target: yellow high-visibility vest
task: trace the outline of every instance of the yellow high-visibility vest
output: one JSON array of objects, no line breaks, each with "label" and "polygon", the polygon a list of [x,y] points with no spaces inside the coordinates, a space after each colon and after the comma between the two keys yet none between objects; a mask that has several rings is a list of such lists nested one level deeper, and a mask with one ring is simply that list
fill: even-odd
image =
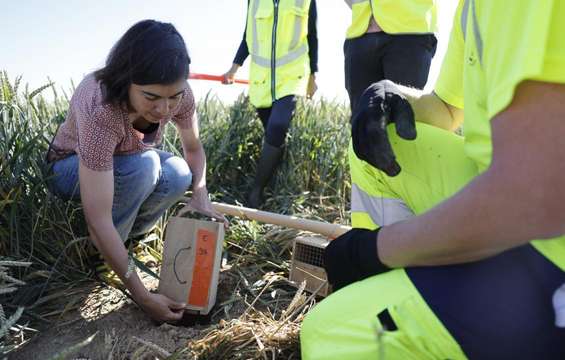
[{"label": "yellow high-visibility vest", "polygon": [[352,22],[347,31],[347,39],[363,36],[368,27],[372,15],[378,24],[385,32],[390,34],[413,33],[432,33],[437,31],[437,9],[435,0],[352,0]]},{"label": "yellow high-visibility vest", "polygon": [[305,96],[310,72],[307,36],[308,32],[308,19],[310,4],[310,0],[251,0],[249,4],[246,34],[246,40],[251,57],[249,95],[251,103],[257,108],[268,107],[276,100],[289,95]]}]

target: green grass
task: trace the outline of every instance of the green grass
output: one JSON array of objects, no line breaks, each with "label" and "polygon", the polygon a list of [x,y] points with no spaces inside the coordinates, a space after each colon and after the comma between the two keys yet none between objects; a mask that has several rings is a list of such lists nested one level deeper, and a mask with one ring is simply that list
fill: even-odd
[{"label": "green grass", "polygon": [[[327,102],[323,100],[318,102],[299,102],[288,136],[283,163],[280,167],[274,182],[272,197],[267,203],[267,207],[274,211],[287,213],[302,212],[305,207],[319,208],[329,204],[339,210],[333,217],[343,214],[343,205],[347,202],[350,185],[347,161],[347,148],[349,136],[348,110],[343,104]],[[242,96],[232,105],[226,105],[214,97],[208,97],[199,103],[197,111],[200,120],[202,141],[206,150],[208,166],[208,187],[211,192],[216,194],[218,199],[226,202],[243,201],[255,172],[255,164],[261,149],[263,131],[254,109],[246,97]],[[174,129],[169,127],[167,146],[169,149],[181,149]]]},{"label": "green grass", "polygon": [[[20,77],[10,80],[5,72],[0,72],[0,255],[0,261],[10,260],[30,262],[29,266],[11,268],[11,277],[26,283],[9,293],[0,294],[0,300],[7,317],[16,313],[23,305],[22,321],[46,325],[67,309],[61,295],[83,282],[92,280],[87,258],[87,233],[80,204],[60,201],[47,191],[44,173],[44,157],[50,141],[58,126],[65,118],[69,100],[65,94],[59,95],[52,84],[33,90],[23,87]],[[342,104],[322,100],[314,102],[299,102],[287,141],[284,161],[268,193],[267,210],[335,222],[347,223],[347,208],[350,184],[346,155],[349,136],[348,108]],[[197,110],[200,122],[202,141],[206,150],[208,166],[208,187],[215,200],[230,203],[243,202],[255,171],[255,163],[260,153],[263,130],[247,97],[242,95],[233,104],[227,105],[214,97],[207,97],[198,103]],[[246,221],[236,221],[226,236],[228,250],[246,249],[247,253],[239,265],[244,266],[246,261],[256,267],[259,260],[264,271],[272,269],[287,271],[289,251],[284,242],[268,241],[264,239],[276,239],[280,230]],[[169,126],[166,132],[165,149],[179,154],[180,144],[174,127]],[[52,91],[54,100],[47,102],[41,94],[46,91]],[[9,334],[0,339],[0,355],[9,338]],[[161,249],[160,238],[153,248]],[[162,235],[162,226],[156,233]]]}]

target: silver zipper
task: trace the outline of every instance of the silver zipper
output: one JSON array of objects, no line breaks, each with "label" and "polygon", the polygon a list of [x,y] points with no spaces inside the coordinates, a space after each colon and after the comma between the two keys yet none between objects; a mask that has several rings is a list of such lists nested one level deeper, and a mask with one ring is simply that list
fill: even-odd
[{"label": "silver zipper", "polygon": [[271,90],[272,102],[276,102],[276,36],[277,32],[278,14],[278,8],[279,0],[273,0],[274,6],[274,18],[273,29],[272,40],[271,63]]}]

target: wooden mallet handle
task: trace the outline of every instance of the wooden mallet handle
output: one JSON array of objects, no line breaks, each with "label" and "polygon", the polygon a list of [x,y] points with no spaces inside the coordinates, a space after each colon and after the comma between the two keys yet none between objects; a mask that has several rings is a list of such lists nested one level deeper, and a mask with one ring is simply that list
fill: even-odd
[{"label": "wooden mallet handle", "polygon": [[[295,216],[283,215],[275,213],[239,206],[216,202],[212,202],[213,207],[220,213],[238,217],[244,219],[248,219],[270,224],[278,225],[295,229],[312,232],[327,237],[332,240],[350,230],[351,227],[319,221],[300,218]],[[185,208],[181,209],[177,215],[180,216],[188,211],[196,211],[188,205]],[[191,199],[185,196],[182,200],[189,204]]]},{"label": "wooden mallet handle", "polygon": [[213,205],[216,211],[226,214],[239,217],[245,219],[250,219],[265,223],[283,226],[300,230],[308,231],[322,235],[332,239],[337,237],[350,230],[350,227],[338,224],[333,224],[320,221],[305,219],[294,216],[285,215],[238,206],[223,203],[213,202]]}]

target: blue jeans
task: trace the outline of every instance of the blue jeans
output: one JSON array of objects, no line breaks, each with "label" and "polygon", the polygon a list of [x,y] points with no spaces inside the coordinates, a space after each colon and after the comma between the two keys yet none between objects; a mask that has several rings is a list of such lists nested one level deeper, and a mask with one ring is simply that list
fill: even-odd
[{"label": "blue jeans", "polygon": [[[179,200],[191,184],[192,174],[185,160],[181,158],[160,150],[149,150],[144,152],[131,155],[121,155],[113,157],[114,187],[114,194],[112,210],[112,217],[114,225],[123,241],[127,240],[128,236],[136,236],[148,232],[169,207]],[[49,181],[49,189],[55,195],[65,200],[80,200],[79,177],[78,173],[79,161],[77,154],[55,162],[51,171],[53,176]]]}]

